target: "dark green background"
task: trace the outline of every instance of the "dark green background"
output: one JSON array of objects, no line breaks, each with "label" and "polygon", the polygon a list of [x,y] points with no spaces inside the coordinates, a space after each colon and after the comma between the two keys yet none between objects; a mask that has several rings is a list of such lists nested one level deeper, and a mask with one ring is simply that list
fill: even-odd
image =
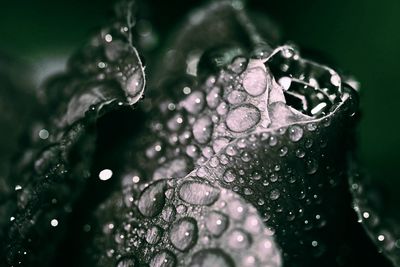
[{"label": "dark green background", "polygon": [[[360,155],[364,164],[377,180],[381,181],[394,197],[399,191],[400,181],[398,172],[400,165],[398,154],[400,150],[399,134],[400,130],[398,107],[400,95],[398,62],[400,58],[400,0],[376,0],[296,1],[260,1],[249,1],[275,20],[281,27],[285,39],[293,40],[301,46],[317,49],[330,56],[341,68],[354,74],[362,84],[362,104],[363,116],[360,128]],[[56,1],[44,0],[14,0],[0,3],[0,51],[6,54],[15,56],[29,63],[35,68],[43,67],[45,59],[49,56],[54,56],[62,59],[83,43],[87,36],[93,29],[106,23],[111,14],[112,1],[94,1],[60,0]],[[157,1],[151,0],[153,5],[158,7],[154,11],[161,35],[183,15],[190,6],[196,5],[197,2],[187,0]]]}]

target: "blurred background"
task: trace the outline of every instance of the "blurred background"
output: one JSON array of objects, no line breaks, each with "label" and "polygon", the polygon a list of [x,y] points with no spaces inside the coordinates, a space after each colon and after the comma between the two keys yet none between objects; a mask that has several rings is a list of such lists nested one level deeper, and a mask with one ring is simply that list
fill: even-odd
[{"label": "blurred background", "polygon": [[[361,82],[362,96],[362,120],[359,129],[359,154],[363,165],[388,194],[389,199],[394,199],[399,192],[400,180],[400,122],[398,110],[400,97],[400,89],[397,80],[399,73],[398,63],[400,58],[400,0],[346,0],[324,1],[310,0],[284,1],[249,0],[249,5],[268,15],[280,26],[284,41],[290,40],[302,47],[319,50],[344,70],[353,74]],[[90,1],[66,0],[16,0],[2,2],[0,6],[0,55],[15,58],[27,65],[34,74],[33,79],[37,87],[46,75],[63,69],[67,57],[87,39],[88,35],[100,26],[107,23],[112,14],[113,1],[106,0]],[[152,19],[160,41],[167,30],[178,22],[188,10],[202,1],[177,0],[161,1],[150,0],[145,2],[154,7]],[[390,201],[395,208],[396,202]]]}]

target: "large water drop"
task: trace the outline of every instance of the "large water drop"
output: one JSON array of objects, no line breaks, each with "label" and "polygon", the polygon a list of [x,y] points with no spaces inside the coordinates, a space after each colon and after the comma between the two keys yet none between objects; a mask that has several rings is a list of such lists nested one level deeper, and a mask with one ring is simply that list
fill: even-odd
[{"label": "large water drop", "polygon": [[229,130],[240,133],[245,131],[248,130],[256,125],[260,120],[261,116],[260,112],[254,105],[250,104],[245,104],[235,108],[228,113],[226,120],[226,124]]}]

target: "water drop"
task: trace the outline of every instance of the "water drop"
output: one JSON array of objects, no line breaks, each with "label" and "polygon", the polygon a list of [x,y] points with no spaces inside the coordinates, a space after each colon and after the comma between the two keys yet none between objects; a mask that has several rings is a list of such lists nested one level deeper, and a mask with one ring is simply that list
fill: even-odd
[{"label": "water drop", "polygon": [[222,102],[218,105],[217,109],[217,113],[222,116],[223,115],[224,115],[228,112],[229,108],[227,104],[228,103]]},{"label": "water drop", "polygon": [[292,126],[290,126],[288,131],[289,137],[291,141],[296,142],[300,140],[302,138],[303,134],[303,130],[300,126],[294,125]]},{"label": "water drop", "polygon": [[235,109],[231,110],[227,116],[226,120],[226,124],[229,130],[240,133],[245,131],[248,130],[253,127],[260,121],[261,117],[260,111],[253,105],[249,104],[245,104],[235,108]]},{"label": "water drop", "polygon": [[153,217],[159,214],[162,210],[165,203],[165,196],[164,194],[166,190],[167,186],[167,182],[162,180],[155,183],[146,188],[142,194],[139,199],[138,206],[139,211],[146,217]]},{"label": "water drop", "polygon": [[226,170],[223,176],[223,180],[228,183],[230,183],[234,181],[235,181],[236,177],[236,175],[233,170],[229,169],[227,170]]},{"label": "water drop", "polygon": [[263,228],[263,224],[262,223],[258,218],[257,216],[253,215],[251,215],[245,219],[244,228],[249,232],[255,234],[259,233]]},{"label": "water drop", "polygon": [[290,77],[283,77],[279,79],[278,82],[282,87],[284,90],[288,90],[290,88],[292,80]]},{"label": "water drop", "polygon": [[221,151],[221,149],[222,149],[228,145],[229,141],[227,138],[220,138],[216,139],[213,143],[213,149],[215,153],[217,153]]},{"label": "water drop", "polygon": [[207,249],[201,250],[197,252],[193,255],[191,263],[190,262],[189,267],[234,267],[235,265],[233,261],[223,250],[216,248],[210,248],[212,249]]},{"label": "water drop", "polygon": [[234,58],[230,66],[230,69],[237,74],[239,74],[243,72],[247,66],[247,59],[245,57],[239,56],[235,58]]},{"label": "water drop", "polygon": [[147,231],[146,235],[146,239],[147,243],[152,244],[154,244],[153,245],[158,243],[160,239],[162,234],[162,230],[160,227],[156,226],[151,226]]},{"label": "water drop", "polygon": [[280,193],[279,190],[275,189],[271,191],[270,194],[270,199],[272,200],[276,200],[280,197]]},{"label": "water drop", "polygon": [[236,229],[231,232],[230,231],[228,238],[228,246],[234,249],[244,249],[249,247],[251,242],[250,238],[248,234],[242,230],[238,229]]},{"label": "water drop", "polygon": [[278,141],[276,137],[274,136],[270,136],[269,139],[269,145],[272,147],[276,145]]},{"label": "water drop", "polygon": [[251,255],[248,255],[244,257],[242,261],[242,265],[240,266],[247,267],[255,267],[259,266],[259,262],[258,262],[257,258]]},{"label": "water drop", "polygon": [[299,148],[299,150],[298,148],[295,152],[296,157],[301,158],[303,158],[305,155],[305,151]]},{"label": "water drop", "polygon": [[217,107],[220,101],[220,95],[221,91],[220,88],[216,87],[212,87],[214,88],[207,94],[206,99],[208,106],[213,109]]},{"label": "water drop", "polygon": [[190,145],[186,147],[186,153],[189,157],[196,158],[199,156],[199,150],[197,146],[193,145]]},{"label": "water drop", "polygon": [[125,88],[130,97],[132,102],[137,101],[141,96],[143,92],[144,88],[144,82],[145,84],[143,73],[141,69],[137,69],[132,73],[128,79],[127,79]]},{"label": "water drop", "polygon": [[176,266],[176,256],[171,252],[167,250],[164,250],[157,253],[150,262],[150,267],[172,267]]},{"label": "water drop", "polygon": [[231,104],[238,104],[244,102],[246,98],[246,94],[242,91],[237,90],[233,90],[227,97],[228,102]]},{"label": "water drop", "polygon": [[266,91],[267,83],[267,77],[265,72],[262,68],[258,67],[254,68],[252,68],[246,71],[244,75],[243,82],[243,86],[247,93],[251,95],[252,96],[258,96],[265,92]]},{"label": "water drop", "polygon": [[189,113],[193,114],[197,114],[198,113],[203,109],[204,105],[204,97],[203,93],[199,91],[194,91],[196,92],[191,93],[186,99],[181,102],[181,106],[186,109]]},{"label": "water drop", "polygon": [[231,217],[236,220],[242,220],[245,216],[247,212],[247,208],[246,205],[239,200],[235,200],[235,201],[230,202],[228,208],[230,217]]},{"label": "water drop", "polygon": [[316,173],[316,172],[318,169],[318,162],[314,159],[310,159],[308,160],[307,160],[306,164],[307,172],[308,174],[312,174]]},{"label": "water drop", "polygon": [[213,211],[208,214],[206,219],[205,224],[207,228],[210,232],[212,234],[215,236],[219,236],[227,229],[228,225],[228,220],[227,216],[221,213],[222,212]]},{"label": "water drop", "polygon": [[186,182],[181,185],[179,191],[179,195],[181,199],[190,204],[197,205],[210,205],[214,203],[218,199],[219,195],[219,190],[216,188],[206,184],[198,182]]},{"label": "water drop", "polygon": [[195,245],[197,241],[198,231],[196,221],[192,218],[187,217],[182,219],[181,219],[172,225],[169,234],[172,245],[177,249],[181,251],[186,251]]},{"label": "water drop", "polygon": [[279,155],[280,157],[284,157],[288,152],[288,148],[286,147],[282,147],[279,151]]},{"label": "water drop", "polygon": [[[117,264],[117,267],[139,267],[139,265],[137,261],[133,256],[128,256],[130,257],[124,257],[119,260]],[[114,252],[115,251],[112,251],[112,255]]]},{"label": "water drop", "polygon": [[196,141],[202,144],[206,143],[210,140],[213,128],[213,124],[211,120],[208,116],[205,116],[200,118],[194,123],[193,128],[193,135]]},{"label": "water drop", "polygon": [[317,128],[317,124],[315,123],[311,123],[307,124],[307,129],[310,131],[315,131]]},{"label": "water drop", "polygon": [[164,221],[168,222],[172,222],[175,218],[176,214],[176,208],[175,210],[174,206],[168,205],[163,210],[161,216],[162,217]]}]

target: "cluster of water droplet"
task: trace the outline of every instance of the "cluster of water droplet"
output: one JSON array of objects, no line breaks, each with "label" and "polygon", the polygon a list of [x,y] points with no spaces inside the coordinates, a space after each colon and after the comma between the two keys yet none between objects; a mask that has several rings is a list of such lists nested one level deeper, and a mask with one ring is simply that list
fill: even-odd
[{"label": "cluster of water droplet", "polygon": [[[21,170],[15,178],[16,203],[12,203],[7,211],[11,213],[8,232],[11,241],[7,244],[9,264],[23,264],[35,257],[45,260],[40,253],[48,253],[46,249],[40,251],[31,243],[35,240],[32,236],[52,236],[47,242],[58,242],[61,232],[56,230],[64,224],[63,220],[71,210],[71,203],[76,200],[83,189],[90,174],[86,168],[89,164],[94,143],[94,137],[86,132],[87,126],[105,113],[124,105],[132,105],[141,99],[145,84],[144,70],[137,51],[130,43],[128,37],[128,28],[124,23],[116,22],[91,39],[89,43],[70,61],[66,72],[50,79],[39,93],[39,97],[43,104],[43,109],[52,115],[32,123],[33,134],[31,148],[26,151],[15,166]],[[80,151],[85,151],[85,157],[76,167],[76,171],[71,171],[69,153],[78,142]],[[112,176],[106,171],[101,173],[100,178],[107,180]],[[67,180],[68,175],[82,178],[73,183]],[[36,250],[33,255],[30,250]]]},{"label": "cluster of water droplet", "polygon": [[358,218],[358,222],[364,226],[369,236],[379,249],[380,253],[385,253],[396,267],[400,264],[400,234],[398,226],[381,216],[381,211],[374,208],[374,199],[369,198],[365,191],[367,190],[372,191],[373,189],[368,186],[367,182],[362,180],[360,173],[356,171],[350,171],[350,186],[353,197],[353,207],[357,214]]},{"label": "cluster of water droplet", "polygon": [[[336,216],[332,208],[341,206],[341,200],[336,200],[345,178],[339,170],[344,166],[343,160],[337,160],[335,169],[331,163],[339,154],[333,151],[344,149],[334,144],[342,142],[344,134],[332,135],[331,131],[345,125],[348,117],[345,112],[350,104],[341,102],[332,112],[339,110],[335,116],[331,113],[321,118],[315,118],[287,104],[283,85],[276,82],[269,69],[269,59],[238,56],[215,75],[211,75],[200,85],[177,87],[177,100],[162,99],[155,115],[157,119],[148,125],[149,134],[135,143],[128,157],[133,166],[123,178],[123,202],[117,202],[122,206],[130,208],[128,221],[134,221],[142,231],[142,238],[134,229],[134,253],[122,249],[133,249],[124,241],[120,246],[120,251],[109,254],[110,262],[121,257],[121,261],[130,260],[123,255],[139,253],[150,263],[158,252],[175,260],[194,259],[196,254],[178,253],[193,247],[192,252],[198,250],[190,241],[191,233],[197,232],[196,239],[210,236],[201,230],[204,216],[208,218],[203,227],[219,236],[224,220],[233,220],[236,211],[228,208],[225,214],[223,206],[211,211],[207,205],[214,203],[213,199],[226,189],[238,194],[258,210],[264,223],[282,246],[285,252],[285,260],[323,256],[328,242],[320,237],[328,221],[333,220]],[[221,239],[232,244],[239,239],[249,242],[251,238],[239,233],[243,230],[232,232],[231,237],[222,235]],[[152,250],[140,240],[147,240],[170,248],[168,253],[153,243]],[[106,242],[110,248],[115,239],[100,238],[103,250]],[[184,182],[194,176],[202,183]],[[165,205],[167,201],[179,202],[183,200],[183,204]],[[132,236],[132,230],[126,230],[122,236]],[[180,188],[176,185],[182,184],[178,193],[168,187]],[[215,218],[221,225],[209,225]],[[172,217],[175,223],[165,226]],[[207,182],[217,186],[213,191]],[[211,239],[210,244],[223,245]],[[304,254],[300,255],[299,248],[304,248]],[[189,233],[186,240],[182,232]],[[191,219],[185,219],[187,214],[191,214]],[[287,50],[278,49],[279,54]],[[225,257],[235,257],[228,253]],[[108,205],[115,203],[113,198]],[[155,221],[160,223],[154,228]],[[298,54],[294,60],[299,60]]]},{"label": "cluster of water droplet", "polygon": [[[125,155],[120,155],[126,163],[123,172],[106,167],[98,173],[98,184],[118,178],[121,191],[116,192],[96,210],[94,223],[84,225],[83,231],[94,233],[91,255],[100,266],[194,266],[280,266],[284,263],[307,262],[324,256],[341,236],[333,229],[340,228],[346,220],[336,213],[345,205],[340,197],[346,177],[342,170],[346,168],[343,145],[348,133],[345,129],[354,113],[354,96],[342,84],[341,78],[334,70],[302,58],[293,47],[284,46],[271,51],[262,51],[251,57],[240,54],[204,79],[197,73],[202,73],[198,51],[188,54],[186,71],[196,81],[185,83],[177,82],[159,99],[147,99],[141,106],[153,117],[139,138],[131,141]],[[69,172],[62,163],[66,163],[65,152],[85,129],[80,122],[92,116],[96,118],[113,107],[136,103],[142,96],[145,84],[144,70],[136,49],[130,44],[131,25],[116,23],[111,27],[104,29],[70,61],[67,74],[48,85],[42,101],[50,103],[49,107],[57,107],[57,112],[48,123],[40,124],[36,130],[40,139],[57,143],[41,153],[34,164],[36,174],[42,175],[38,184],[50,177],[63,177]],[[48,212],[41,217],[12,215],[10,219],[14,233],[28,231],[32,225],[41,224],[55,231],[63,225],[63,215],[72,210],[62,193],[41,204],[35,197],[44,194],[33,185],[24,187],[18,184],[16,188],[19,209],[40,210],[39,205],[62,206],[63,212]],[[392,235],[376,227],[380,232],[374,237],[383,249],[395,255],[398,251],[400,244]],[[155,41],[149,24],[143,21],[136,25],[144,47]],[[379,224],[376,217],[360,203],[355,204],[360,220],[374,227]],[[74,192],[66,183],[52,189],[61,192]],[[58,105],[61,91],[63,98],[72,99],[66,104]],[[24,258],[28,251],[22,246],[17,252]],[[63,135],[63,129],[71,126],[76,127]],[[361,186],[354,183],[352,189],[359,192]],[[339,236],[325,236],[323,232],[337,233]]]},{"label": "cluster of water droplet", "polygon": [[[163,266],[281,266],[281,256],[272,237],[273,233],[265,227],[255,208],[247,204],[236,194],[229,190],[219,188],[211,185],[205,180],[188,177],[184,179],[177,179],[161,180],[149,185],[138,198],[133,201],[134,205],[126,205],[120,195],[116,195],[101,207],[98,211],[104,237],[98,239],[97,245],[111,248],[104,257],[100,258],[98,263],[102,266],[116,262],[116,266],[129,266],[131,262],[135,264],[148,264],[152,267]],[[103,215],[111,210],[123,214],[118,220],[114,214],[109,217]]]}]

